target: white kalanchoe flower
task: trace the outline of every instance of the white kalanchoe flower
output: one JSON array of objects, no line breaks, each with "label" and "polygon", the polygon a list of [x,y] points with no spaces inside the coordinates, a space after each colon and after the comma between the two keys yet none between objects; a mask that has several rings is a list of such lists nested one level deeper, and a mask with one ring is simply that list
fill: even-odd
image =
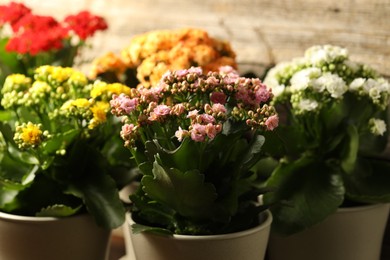
[{"label": "white kalanchoe flower", "polygon": [[366,80],[365,78],[356,78],[350,83],[349,88],[350,90],[357,91],[360,89],[362,89],[364,84]]},{"label": "white kalanchoe flower", "polygon": [[307,68],[300,71],[299,71],[293,75],[290,81],[291,86],[290,88],[291,92],[296,92],[304,90],[313,85],[313,83],[321,74],[321,70],[318,68]]},{"label": "white kalanchoe flower", "polygon": [[385,121],[376,118],[372,118],[369,120],[369,124],[370,132],[375,135],[379,135],[383,136],[387,129]]},{"label": "white kalanchoe flower", "polygon": [[304,55],[306,60],[311,64],[315,66],[321,66],[325,64],[329,64],[335,61],[341,61],[347,59],[348,55],[348,53],[347,49],[336,46],[329,45],[326,45],[322,46],[313,46],[310,48],[306,50],[305,55]]},{"label": "white kalanchoe flower", "polygon": [[321,77],[316,80],[316,83],[322,86],[330,93],[331,97],[335,98],[336,99],[341,98],[344,94],[344,93],[348,91],[348,87],[342,78],[335,74],[329,73],[324,73]]},{"label": "white kalanchoe flower", "polygon": [[[315,111],[319,106],[318,102],[316,100],[310,99],[302,99],[297,103],[295,108],[302,113],[309,111]],[[293,105],[294,107],[294,104]]]},{"label": "white kalanchoe flower", "polygon": [[264,79],[264,83],[267,87],[267,88],[272,90],[272,92],[275,97],[279,96],[283,93],[285,89],[285,85],[283,84],[279,84],[278,80],[274,77],[270,77],[265,80]]}]

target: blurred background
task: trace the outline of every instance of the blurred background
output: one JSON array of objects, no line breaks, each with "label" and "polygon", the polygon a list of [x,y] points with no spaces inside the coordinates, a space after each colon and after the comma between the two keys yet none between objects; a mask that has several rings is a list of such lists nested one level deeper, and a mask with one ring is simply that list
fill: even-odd
[{"label": "blurred background", "polygon": [[[169,29],[188,27],[196,27],[206,30],[213,37],[229,41],[237,54],[237,59],[243,70],[249,69],[255,69],[257,74],[262,74],[264,69],[278,62],[302,55],[305,49],[315,44],[333,44],[348,48],[352,59],[370,64],[374,68],[386,76],[390,76],[390,25],[389,21],[390,7],[390,0],[329,0],[325,1],[309,0],[225,0],[210,1],[204,0],[191,1],[185,0],[180,1],[172,0],[25,0],[20,2],[24,3],[33,9],[34,13],[53,16],[59,20],[66,16],[84,10],[103,16],[108,21],[109,29],[99,33],[90,40],[94,47],[86,52],[84,57],[91,60],[95,57],[110,51],[117,53],[128,44],[132,36],[152,30]],[[0,0],[0,5],[11,1]]]}]

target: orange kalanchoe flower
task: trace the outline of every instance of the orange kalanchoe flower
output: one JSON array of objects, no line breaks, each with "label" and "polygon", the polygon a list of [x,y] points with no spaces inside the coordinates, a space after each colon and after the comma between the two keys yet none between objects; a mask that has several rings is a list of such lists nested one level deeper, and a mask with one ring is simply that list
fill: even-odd
[{"label": "orange kalanchoe flower", "polygon": [[[117,64],[120,59],[123,62],[128,70],[132,70],[139,84],[144,86],[149,87],[157,83],[165,72],[169,70],[176,70],[189,68],[193,66],[201,67],[206,73],[209,71],[217,71],[220,66],[228,65],[237,68],[236,60],[235,59],[236,55],[228,42],[213,38],[204,30],[192,28],[186,28],[174,30],[157,30],[134,36],[131,40],[129,45],[122,50],[119,56],[107,54],[101,58],[96,59],[93,64],[90,76],[94,78],[109,71],[111,72],[118,73],[117,67],[107,64]],[[117,78],[121,81],[121,76]],[[131,75],[128,73],[125,77]]]}]

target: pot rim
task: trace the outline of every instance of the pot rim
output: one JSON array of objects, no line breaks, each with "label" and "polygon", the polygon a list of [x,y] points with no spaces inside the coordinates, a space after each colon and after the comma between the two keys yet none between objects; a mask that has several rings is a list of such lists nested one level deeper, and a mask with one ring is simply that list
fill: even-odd
[{"label": "pot rim", "polygon": [[369,210],[374,208],[385,207],[389,207],[390,205],[390,203],[373,203],[375,204],[370,204],[357,206],[347,207],[341,207],[337,209],[337,213],[346,213],[360,211],[364,211]]},{"label": "pot rim", "polygon": [[[272,213],[268,210],[265,211],[260,214],[264,214],[264,220],[259,225],[249,229],[232,233],[223,234],[209,235],[185,235],[173,234],[172,237],[174,239],[186,240],[203,239],[211,240],[230,239],[236,238],[249,235],[260,231],[268,228],[270,229],[271,224],[273,220]],[[131,224],[136,223],[132,220],[130,211],[126,215],[126,217],[127,221],[130,226],[130,232],[132,232],[131,229]],[[154,235],[158,235],[160,234],[148,233]]]},{"label": "pot rim", "polygon": [[4,212],[0,211],[0,219],[8,220],[9,221],[28,222],[48,222],[66,220],[72,218],[80,218],[85,217],[90,215],[87,214],[78,214],[66,217],[49,217],[33,216],[29,216],[17,215]]}]

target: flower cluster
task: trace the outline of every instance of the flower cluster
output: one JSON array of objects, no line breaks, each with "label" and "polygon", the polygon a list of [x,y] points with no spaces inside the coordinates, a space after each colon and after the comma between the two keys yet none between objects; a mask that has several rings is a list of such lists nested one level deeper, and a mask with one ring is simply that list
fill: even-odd
[{"label": "flower cluster", "polygon": [[31,73],[33,69],[41,65],[52,64],[67,66],[72,66],[75,61],[76,56],[80,54],[79,49],[85,45],[85,41],[92,36],[98,31],[107,29],[107,25],[105,21],[102,17],[94,15],[87,11],[82,11],[75,15],[69,15],[62,21],[57,21],[54,17],[38,15],[34,14],[31,9],[20,3],[11,2],[7,5],[0,5],[0,27],[6,36],[3,40],[4,42],[1,46],[0,53],[12,57],[7,59],[2,59],[1,63],[4,71],[0,71],[4,78],[9,74],[18,72],[25,73]]},{"label": "flower cluster", "polygon": [[[349,57],[348,50],[339,46],[325,45],[308,48],[303,57],[278,64],[267,73],[264,83],[273,90],[275,97],[272,104],[283,114],[278,131],[280,138],[280,145],[274,144],[273,157],[279,160],[279,166],[275,169],[267,183],[270,186],[277,186],[280,192],[265,196],[266,200],[286,200],[292,202],[288,206],[280,205],[274,208],[274,216],[282,216],[274,219],[275,230],[284,233],[292,233],[302,230],[323,220],[340,206],[353,202],[365,203],[376,202],[388,202],[390,198],[390,191],[388,187],[383,186],[386,178],[382,177],[382,171],[386,173],[386,163],[378,159],[385,148],[388,140],[387,117],[390,95],[390,83],[367,65],[352,61]],[[325,207],[313,209],[310,205],[328,205]],[[315,186],[315,191],[303,183]],[[288,219],[283,217],[289,215]],[[296,180],[302,183],[297,184]]]},{"label": "flower cluster", "polygon": [[[249,79],[241,77],[230,67],[222,67],[220,72],[210,72],[205,75],[200,67],[165,73],[157,86],[149,88],[142,87],[133,90],[131,96],[123,94],[113,96],[111,101],[112,113],[117,116],[127,116],[121,134],[127,144],[134,144],[137,137],[147,133],[136,133],[154,124],[159,124],[169,126],[178,126],[174,134],[180,142],[186,136],[197,142],[212,141],[222,130],[223,124],[228,120],[235,122],[245,122],[248,128],[257,129],[272,130],[278,125],[278,118],[273,107],[268,104],[273,95],[268,88],[257,78]],[[227,106],[231,106],[228,114]]]},{"label": "flower cluster", "polygon": [[[235,54],[229,43],[210,37],[207,32],[199,29],[186,28],[175,30],[163,30],[153,31],[133,37],[129,45],[123,49],[120,56],[110,53],[107,54],[94,60],[91,70],[91,78],[108,77],[110,73],[117,80],[121,80],[121,82],[136,82],[146,87],[149,87],[156,84],[167,70],[172,70],[187,69],[193,66],[200,67],[206,72],[211,71],[217,71],[220,66],[228,65],[233,67],[237,66],[235,60]],[[132,78],[132,73],[136,74]]]},{"label": "flower cluster", "polygon": [[[309,114],[317,114],[336,103],[346,103],[350,96],[356,100],[356,105],[360,103],[366,105],[364,109],[372,111],[370,115],[375,116],[380,112],[385,110],[388,106],[390,95],[390,83],[366,65],[357,63],[349,60],[347,50],[337,46],[326,45],[324,46],[313,46],[306,51],[304,57],[300,59],[296,59],[291,62],[285,62],[278,65],[270,70],[264,82],[275,91],[275,104],[280,103],[284,104],[285,100],[288,99],[291,105],[291,113],[300,118],[307,116]],[[368,125],[369,120],[382,120],[377,118],[367,118],[364,120],[354,122],[361,129]],[[375,131],[374,134],[383,134],[384,131]],[[386,124],[383,121],[381,125]]]},{"label": "flower cluster", "polygon": [[[262,155],[261,149],[264,139],[261,133],[273,130],[278,124],[278,116],[273,106],[269,105],[273,93],[258,79],[240,77],[232,67],[224,66],[219,71],[204,73],[200,67],[166,72],[156,86],[132,89],[130,94],[114,95],[111,101],[111,112],[122,119],[123,124],[120,135],[132,153],[142,173],[141,186],[136,194],[131,195],[131,199],[134,203],[133,216],[139,216],[141,223],[162,227],[176,233],[193,234],[206,234],[227,232],[229,228],[239,229],[254,222],[259,210],[254,210],[259,192],[252,180],[257,178],[250,169]],[[243,216],[248,217],[248,221],[242,221]],[[168,184],[165,180],[171,179]]]},{"label": "flower cluster", "polygon": [[[22,74],[12,74],[7,77],[1,92],[3,96],[0,103],[4,108],[0,125],[2,145],[6,148],[1,158],[0,185],[1,189],[0,210],[25,215],[42,215],[67,216],[88,210],[95,218],[98,223],[106,227],[115,227],[123,223],[124,209],[118,197],[117,185],[112,177],[117,169],[130,165],[126,162],[122,163],[110,154],[130,156],[130,154],[121,144],[121,139],[114,134],[120,129],[120,122],[111,115],[109,101],[113,94],[130,93],[130,88],[118,83],[110,84],[100,81],[90,82],[84,74],[70,67],[63,67],[46,65],[36,68],[32,78]],[[34,194],[40,188],[45,196]],[[94,200],[97,192],[100,200]]]}]

